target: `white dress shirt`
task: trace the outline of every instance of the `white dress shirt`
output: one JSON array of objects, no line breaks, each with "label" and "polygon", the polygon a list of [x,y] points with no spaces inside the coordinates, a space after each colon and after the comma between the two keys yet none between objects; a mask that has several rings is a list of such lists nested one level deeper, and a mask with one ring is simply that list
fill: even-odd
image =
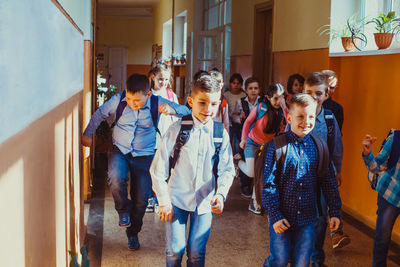
[{"label": "white dress shirt", "polygon": [[[197,207],[198,214],[203,214],[211,211],[211,201],[215,193],[215,180],[213,172],[213,165],[212,158],[215,152],[215,148],[213,138],[213,121],[209,120],[205,125],[193,117],[194,124],[187,142],[181,149],[179,158],[176,163],[175,168],[171,170],[171,175],[167,184],[169,172],[169,158],[173,150],[177,136],[180,130],[181,120],[177,121],[172,125],[164,136],[158,148],[150,168],[150,172],[152,180],[153,190],[156,194],[160,206],[171,204],[181,209],[188,211],[195,211]],[[229,143],[229,136],[226,130],[224,129],[221,148],[219,154],[217,193],[222,195],[226,199],[229,190],[232,184],[235,172],[233,163],[231,147]]]}]

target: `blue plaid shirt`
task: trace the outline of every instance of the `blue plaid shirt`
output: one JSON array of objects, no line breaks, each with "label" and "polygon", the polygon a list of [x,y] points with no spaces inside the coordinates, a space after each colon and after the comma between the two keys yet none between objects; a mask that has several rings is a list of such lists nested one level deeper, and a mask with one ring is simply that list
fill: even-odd
[{"label": "blue plaid shirt", "polygon": [[[301,226],[308,225],[314,222],[318,215],[317,208],[317,179],[318,155],[317,148],[310,135],[300,138],[289,130],[286,134],[288,144],[286,157],[283,167],[276,163],[274,142],[271,142],[266,151],[266,158],[263,181],[262,201],[272,224],[282,219],[287,219],[291,226]],[[328,205],[330,217],[340,217],[341,202],[338,190],[332,162],[330,162],[326,177],[322,180],[321,187]]]},{"label": "blue plaid shirt", "polygon": [[377,173],[383,171],[383,173],[379,177],[376,187],[376,190],[380,196],[387,200],[391,204],[397,207],[400,207],[400,159],[392,169],[386,170],[387,163],[391,152],[393,141],[393,134],[388,137],[387,141],[380,152],[375,159],[372,152],[366,156],[363,155],[363,159],[366,166],[370,172]]}]

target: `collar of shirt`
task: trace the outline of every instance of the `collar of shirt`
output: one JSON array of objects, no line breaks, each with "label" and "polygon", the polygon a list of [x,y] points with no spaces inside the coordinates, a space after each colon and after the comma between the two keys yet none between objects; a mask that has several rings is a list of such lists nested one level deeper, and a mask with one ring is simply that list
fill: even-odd
[{"label": "collar of shirt", "polygon": [[211,132],[213,125],[213,120],[211,119],[207,122],[204,124],[201,122],[192,114],[192,117],[194,122],[193,127],[197,129],[203,129],[207,132]]},{"label": "collar of shirt", "polygon": [[[145,105],[141,108],[140,109],[150,108],[149,109],[151,108],[150,98],[150,96],[147,100]],[[122,101],[126,102],[126,97],[124,97],[121,101],[122,103]],[[128,106],[130,107],[129,104]]]},{"label": "collar of shirt", "polygon": [[289,129],[287,133],[288,143],[293,143],[297,144],[298,143],[302,143],[306,144],[306,143],[311,141],[311,139],[310,134],[306,135],[305,137],[301,138],[294,133]]},{"label": "collar of shirt", "polygon": [[[258,105],[257,104],[259,100],[260,96],[257,96],[256,100],[254,104],[254,105]],[[250,104],[252,105],[250,102],[248,98],[248,96],[246,96],[245,100]]]},{"label": "collar of shirt", "polygon": [[324,109],[321,105],[321,110],[316,119],[316,121],[321,122],[323,122],[325,120],[324,117]]}]

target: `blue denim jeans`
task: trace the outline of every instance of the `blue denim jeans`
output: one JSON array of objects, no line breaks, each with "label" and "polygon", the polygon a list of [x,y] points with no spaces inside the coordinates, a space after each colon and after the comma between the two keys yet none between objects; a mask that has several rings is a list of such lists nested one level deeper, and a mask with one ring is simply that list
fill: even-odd
[{"label": "blue denim jeans", "polygon": [[[172,267],[181,266],[182,258],[186,247],[187,253],[187,266],[199,267],[205,265],[206,244],[209,238],[212,220],[212,212],[198,215],[197,210],[193,212],[186,211],[173,206],[173,211],[174,213],[171,222],[166,222],[166,267]],[[188,239],[186,243],[186,228],[188,221],[188,217],[190,217],[190,226]]]},{"label": "blue denim jeans", "polygon": [[[322,191],[321,192],[321,204],[322,212],[321,216],[318,217],[317,222],[315,228],[315,241],[313,245],[312,260],[313,263],[320,263],[320,264],[324,263],[325,258],[325,254],[323,248],[326,234],[326,230],[328,225],[328,218],[326,201],[325,200]],[[334,231],[331,231],[331,236],[333,236],[333,234],[338,233],[343,234],[343,228],[342,219],[338,228],[338,229]]]},{"label": "blue denim jeans", "polygon": [[400,208],[397,207],[391,204],[385,199],[378,195],[377,202],[378,207],[377,214],[376,230],[375,233],[373,251],[373,267],[386,267],[386,260],[388,252],[391,239],[391,235],[394,224],[396,220],[400,213]]},{"label": "blue denim jeans", "polygon": [[308,267],[309,265],[312,248],[315,232],[314,230],[315,226],[315,222],[309,225],[303,226],[293,226],[288,229],[284,233],[278,234],[274,231],[273,226],[269,220],[269,236],[270,256],[264,261],[264,267],[286,267],[288,263],[289,259],[291,259],[291,266],[298,267]]},{"label": "blue denim jeans", "polygon": [[[119,214],[130,214],[131,222],[131,227],[127,228],[127,232],[128,236],[136,235],[140,232],[143,222],[143,218],[148,203],[148,199],[151,191],[151,180],[149,170],[154,155],[148,156],[133,157],[130,153],[125,155],[121,153],[119,149],[114,145],[108,156],[108,182],[113,198],[114,198],[115,208]],[[127,188],[129,179],[128,174],[130,174],[131,179],[130,186],[130,200],[128,197],[128,192]]]}]

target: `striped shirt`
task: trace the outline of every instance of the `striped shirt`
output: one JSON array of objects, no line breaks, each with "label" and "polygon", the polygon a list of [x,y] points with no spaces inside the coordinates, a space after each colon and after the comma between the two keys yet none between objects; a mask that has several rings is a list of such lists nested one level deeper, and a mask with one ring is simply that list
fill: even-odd
[{"label": "striped shirt", "polygon": [[362,155],[365,164],[370,172],[377,173],[383,171],[380,175],[377,183],[376,190],[380,196],[396,207],[400,207],[400,158],[393,168],[386,170],[387,163],[391,152],[393,141],[393,134],[389,136],[387,141],[380,152],[375,159],[372,152],[366,156]]}]

